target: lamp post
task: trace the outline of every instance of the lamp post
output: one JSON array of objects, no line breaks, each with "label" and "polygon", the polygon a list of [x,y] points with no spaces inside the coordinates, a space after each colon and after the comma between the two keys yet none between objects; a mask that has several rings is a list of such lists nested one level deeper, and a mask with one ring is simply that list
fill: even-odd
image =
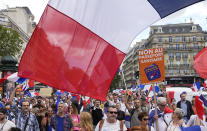
[{"label": "lamp post", "polygon": [[[16,65],[18,62],[16,58],[10,55],[7,55],[1,58],[0,70],[2,73],[2,78],[7,75],[11,74],[15,72],[17,72],[18,68]],[[6,97],[5,96],[6,91],[6,87],[7,81],[5,81],[4,83],[3,81],[2,90],[2,98]]]}]

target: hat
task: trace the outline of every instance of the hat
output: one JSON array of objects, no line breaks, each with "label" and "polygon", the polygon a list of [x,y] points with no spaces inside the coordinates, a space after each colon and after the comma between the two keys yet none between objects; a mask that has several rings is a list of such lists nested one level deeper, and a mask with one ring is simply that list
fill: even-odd
[{"label": "hat", "polygon": [[181,95],[186,94],[188,93],[185,91],[183,91],[180,95],[181,98]]}]

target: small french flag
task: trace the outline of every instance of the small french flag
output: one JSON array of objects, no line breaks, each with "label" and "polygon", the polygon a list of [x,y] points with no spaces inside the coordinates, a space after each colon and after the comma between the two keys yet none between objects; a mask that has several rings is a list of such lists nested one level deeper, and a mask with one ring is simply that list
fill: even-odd
[{"label": "small french flag", "polygon": [[28,79],[24,78],[18,76],[18,72],[17,72],[15,73],[14,73],[10,75],[8,75],[0,79],[0,84],[4,82],[6,80],[13,82],[18,82],[16,83],[22,84]]},{"label": "small french flag", "polygon": [[202,120],[203,120],[204,111],[204,107],[207,106],[207,101],[202,94],[199,96],[195,96],[195,105],[197,112],[198,117]]}]

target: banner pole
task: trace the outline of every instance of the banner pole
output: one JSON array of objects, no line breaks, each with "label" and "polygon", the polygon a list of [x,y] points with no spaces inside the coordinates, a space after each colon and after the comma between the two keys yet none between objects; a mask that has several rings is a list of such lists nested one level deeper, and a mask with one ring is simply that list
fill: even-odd
[{"label": "banner pole", "polygon": [[[152,85],[154,97],[155,111],[155,115],[158,116],[157,109],[157,99],[156,98],[155,87],[153,83]],[[156,131],[159,131],[159,125],[158,127],[159,123],[158,125],[158,119],[156,119]]]}]

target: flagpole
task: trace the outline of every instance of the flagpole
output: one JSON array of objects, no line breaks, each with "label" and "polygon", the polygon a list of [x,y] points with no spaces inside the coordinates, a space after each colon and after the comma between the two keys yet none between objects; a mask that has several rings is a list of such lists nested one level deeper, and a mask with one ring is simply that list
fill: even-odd
[{"label": "flagpole", "polygon": [[[155,87],[153,83],[152,85],[154,97],[155,111],[155,116],[158,116],[157,109],[157,99],[156,98]],[[156,131],[159,131],[159,127],[158,124],[159,126],[158,121],[158,117],[156,120]]]}]

